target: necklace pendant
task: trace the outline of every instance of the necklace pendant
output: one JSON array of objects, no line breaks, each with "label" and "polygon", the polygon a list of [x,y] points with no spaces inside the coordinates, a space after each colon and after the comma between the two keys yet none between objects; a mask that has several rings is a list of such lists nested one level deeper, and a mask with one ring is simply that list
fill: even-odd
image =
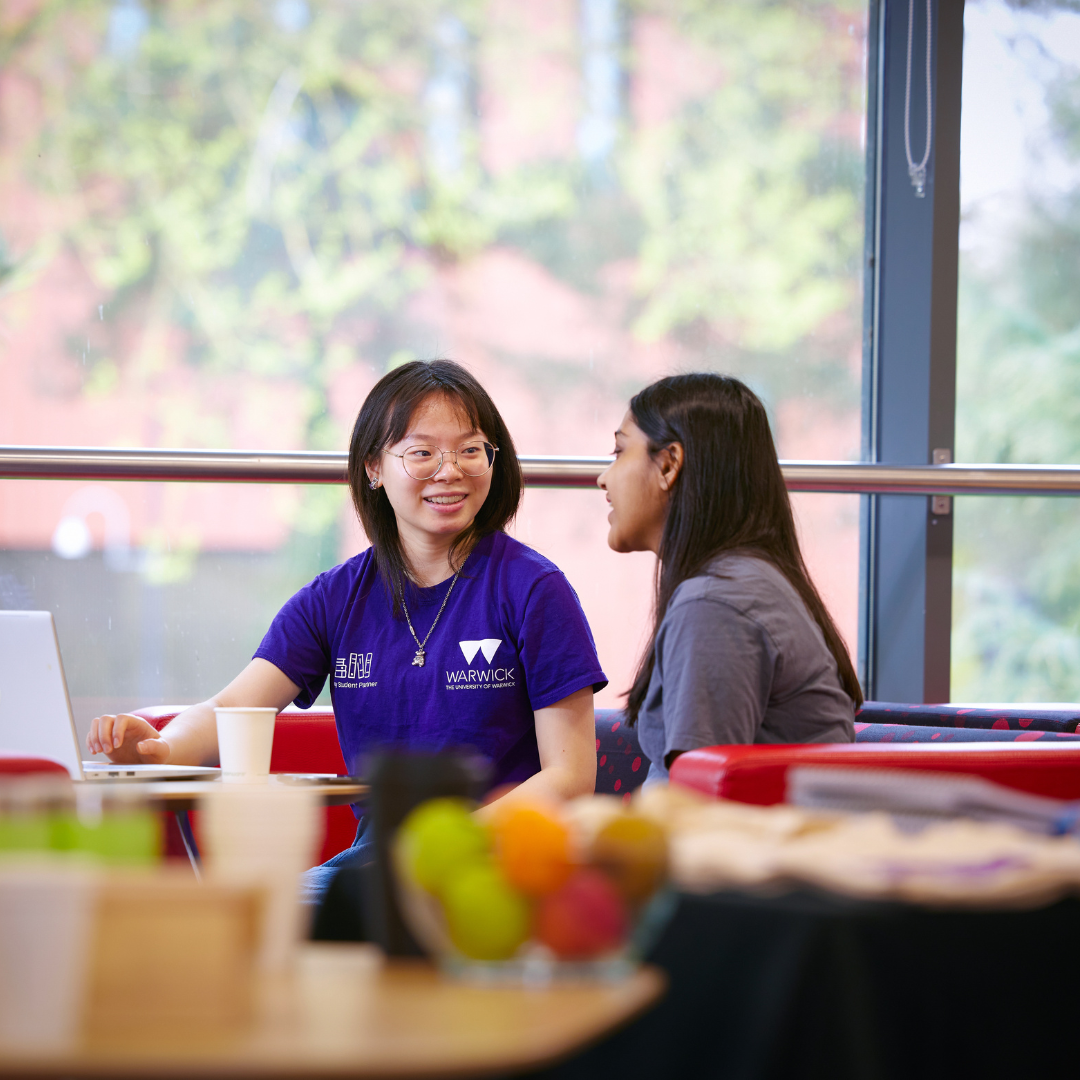
[{"label": "necklace pendant", "polygon": [[425,654],[423,648],[417,649],[417,651],[412,662],[412,666],[416,666],[423,667],[425,663]]}]

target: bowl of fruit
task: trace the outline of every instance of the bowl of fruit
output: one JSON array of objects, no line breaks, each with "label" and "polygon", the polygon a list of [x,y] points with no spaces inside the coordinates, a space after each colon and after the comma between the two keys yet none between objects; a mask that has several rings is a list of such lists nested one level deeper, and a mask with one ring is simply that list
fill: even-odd
[{"label": "bowl of fruit", "polygon": [[394,863],[404,917],[414,935],[445,970],[457,975],[485,980],[539,982],[572,977],[621,977],[635,965],[665,920],[670,907],[667,880],[667,843],[664,831],[655,821],[625,808],[619,799],[566,808],[522,803],[493,807],[478,816],[475,806],[462,799],[437,798],[417,806],[403,822],[394,840]]}]

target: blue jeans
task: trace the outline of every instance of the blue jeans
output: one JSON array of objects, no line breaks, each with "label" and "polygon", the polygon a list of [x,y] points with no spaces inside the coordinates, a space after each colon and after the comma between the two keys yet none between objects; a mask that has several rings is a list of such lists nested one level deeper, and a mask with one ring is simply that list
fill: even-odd
[{"label": "blue jeans", "polygon": [[360,865],[373,861],[375,856],[373,835],[368,819],[361,817],[358,822],[356,835],[351,846],[320,865],[306,871],[301,877],[301,902],[316,905],[320,903],[338,869],[347,865]]}]

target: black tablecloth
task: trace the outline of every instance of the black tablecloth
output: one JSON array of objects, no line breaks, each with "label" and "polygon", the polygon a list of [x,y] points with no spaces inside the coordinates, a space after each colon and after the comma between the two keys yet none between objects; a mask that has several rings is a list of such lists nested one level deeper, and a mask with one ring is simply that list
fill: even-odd
[{"label": "black tablecloth", "polygon": [[830,1078],[930,1078],[1071,1076],[1080,1073],[1080,902],[1068,900],[1032,912],[935,911],[894,904],[864,903],[802,892],[769,899],[728,893],[684,897],[649,959],[668,971],[672,985],[665,1000],[638,1021],[559,1068],[538,1075],[553,1080],[604,1077]]},{"label": "black tablecloth", "polygon": [[[869,903],[806,892],[765,899],[732,892],[701,896],[683,894],[648,960],[668,972],[671,987],[663,1002],[632,1025],[556,1069],[536,1075],[547,1080],[717,1077],[726,1080],[820,1077],[824,1080],[873,1080],[1072,1077],[1080,1072],[1080,902],[1072,899],[1030,911],[937,911],[897,904]],[[376,940],[397,954],[415,951],[411,941],[386,934],[376,865],[344,868],[334,881],[316,920],[314,937],[333,940]]]}]

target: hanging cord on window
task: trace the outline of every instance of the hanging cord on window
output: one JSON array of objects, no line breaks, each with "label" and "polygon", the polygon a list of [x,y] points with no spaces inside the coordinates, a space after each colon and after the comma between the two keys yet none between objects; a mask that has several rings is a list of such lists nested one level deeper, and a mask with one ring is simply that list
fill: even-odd
[{"label": "hanging cord on window", "polygon": [[904,126],[905,149],[909,175],[917,197],[921,198],[925,196],[926,172],[931,146],[932,120],[931,45],[931,0],[926,0],[927,18],[926,43],[926,140],[925,152],[920,163],[916,164],[913,159],[911,148],[910,124],[914,5],[914,0],[909,0],[909,16],[907,46],[907,57]]}]

